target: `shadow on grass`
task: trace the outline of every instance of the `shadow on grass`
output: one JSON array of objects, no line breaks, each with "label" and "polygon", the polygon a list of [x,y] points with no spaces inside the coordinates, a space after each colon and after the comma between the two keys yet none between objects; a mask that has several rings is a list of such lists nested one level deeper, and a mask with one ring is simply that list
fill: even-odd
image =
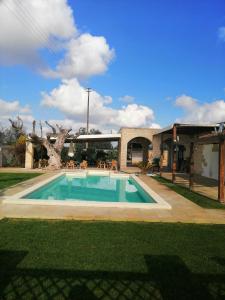
[{"label": "shadow on grass", "polygon": [[225,258],[217,257],[213,257],[212,260],[213,260],[218,264],[222,266],[225,266]]},{"label": "shadow on grass", "polygon": [[0,299],[67,299],[71,300],[76,299],[94,299],[151,299],[155,300],[164,299],[224,299],[225,295],[225,274],[218,275],[208,274],[197,274],[191,273],[182,260],[177,256],[145,256],[148,273],[94,271],[70,270],[48,269],[31,269],[21,268],[20,264],[28,253],[21,251],[0,251]]}]

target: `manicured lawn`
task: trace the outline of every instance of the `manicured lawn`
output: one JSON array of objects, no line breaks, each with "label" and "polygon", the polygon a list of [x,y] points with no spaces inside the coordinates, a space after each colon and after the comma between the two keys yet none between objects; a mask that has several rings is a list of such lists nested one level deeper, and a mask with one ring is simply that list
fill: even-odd
[{"label": "manicured lawn", "polygon": [[213,209],[225,209],[225,205],[223,205],[220,203],[207,197],[196,193],[189,190],[188,188],[174,184],[170,181],[164,178],[158,176],[154,176],[150,178],[152,178],[165,185],[174,191],[183,196],[189,200],[195,203],[204,208]]},{"label": "manicured lawn", "polygon": [[1,220],[0,227],[0,299],[155,299],[225,299],[225,225],[210,225],[133,223],[52,221],[35,221]]},{"label": "manicured lawn", "polygon": [[0,189],[3,189],[11,186],[21,182],[38,176],[42,174],[40,173],[0,173]]}]

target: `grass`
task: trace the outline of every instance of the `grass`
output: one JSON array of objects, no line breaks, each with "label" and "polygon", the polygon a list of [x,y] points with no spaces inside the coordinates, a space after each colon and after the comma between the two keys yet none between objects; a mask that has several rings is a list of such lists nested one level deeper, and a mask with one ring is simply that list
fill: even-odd
[{"label": "grass", "polygon": [[151,223],[87,222],[60,221],[2,220],[0,224],[0,299],[156,299],[225,299],[225,225],[208,225]]},{"label": "grass", "polygon": [[194,192],[189,190],[188,188],[174,184],[170,181],[167,179],[158,176],[154,176],[150,178],[152,178],[156,180],[164,185],[168,187],[172,190],[188,199],[189,200],[204,208],[213,209],[225,209],[225,205],[222,204],[214,200],[207,197]]},{"label": "grass", "polygon": [[42,174],[40,173],[0,173],[0,190],[3,189],[7,188],[13,185],[17,184],[21,182],[38,176]]}]

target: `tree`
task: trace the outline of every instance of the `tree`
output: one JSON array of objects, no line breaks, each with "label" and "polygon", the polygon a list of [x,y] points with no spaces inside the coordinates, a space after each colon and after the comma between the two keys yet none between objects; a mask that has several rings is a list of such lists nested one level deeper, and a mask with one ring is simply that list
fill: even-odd
[{"label": "tree", "polygon": [[11,123],[12,129],[13,129],[16,136],[16,140],[17,139],[21,136],[19,135],[25,135],[25,132],[23,127],[23,123],[22,119],[18,116],[16,120],[9,119],[10,123]]},{"label": "tree", "polygon": [[17,137],[15,131],[12,127],[8,128],[6,128],[2,126],[0,126],[0,145],[8,145],[15,144],[17,139]]},{"label": "tree", "polygon": [[[33,130],[32,134],[30,134],[31,141],[37,144],[40,144],[44,146],[47,150],[47,154],[49,157],[48,166],[47,168],[52,170],[56,170],[61,168],[61,153],[63,149],[65,141],[69,133],[72,129],[64,129],[63,127],[56,124],[56,127],[53,126],[46,121],[45,123],[52,129],[52,134],[47,134],[47,138],[41,138],[37,136],[35,131],[36,121],[33,121]],[[56,137],[55,138],[55,142],[53,143],[50,138],[52,136]]]}]

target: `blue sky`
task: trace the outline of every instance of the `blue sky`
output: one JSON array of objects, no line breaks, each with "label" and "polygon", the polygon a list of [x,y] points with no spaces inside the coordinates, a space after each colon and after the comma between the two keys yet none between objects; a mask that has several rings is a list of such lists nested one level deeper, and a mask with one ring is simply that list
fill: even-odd
[{"label": "blue sky", "polygon": [[[225,6],[224,0],[201,0],[197,1],[163,0],[116,0],[85,0],[67,1],[61,0],[62,4],[72,8],[75,27],[79,31],[78,35],[87,34],[104,37],[106,43],[114,53],[108,60],[106,70],[102,71],[96,71],[93,75],[83,76],[78,75],[70,76],[69,80],[78,80],[81,87],[91,86],[103,98],[96,100],[97,105],[104,102],[105,96],[112,97],[104,114],[118,120],[123,119],[120,126],[149,126],[158,124],[163,127],[177,120],[188,122],[217,122],[225,120]],[[60,105],[53,102],[68,100],[58,100],[52,96],[51,91],[61,85],[65,75],[45,76],[37,70],[37,65],[33,66],[21,59],[11,65],[2,61],[0,68],[0,98],[5,102],[12,102],[18,99],[20,108],[29,105],[30,109],[29,118],[57,120],[67,119],[81,124],[86,121],[84,112],[71,114]],[[59,61],[63,59],[67,50],[56,51],[52,53],[44,46],[36,46],[41,58],[47,65],[55,68]],[[107,123],[107,118],[100,122],[101,115],[93,121],[93,126],[103,129],[117,128],[116,123],[120,124],[120,121]],[[42,90],[53,98],[48,101],[44,100],[44,106]],[[134,99],[128,103],[122,100],[124,96],[130,96]],[[65,38],[65,44],[72,37]],[[144,122],[139,121],[143,114]],[[131,117],[138,120],[130,122]],[[50,5],[53,0],[46,0]],[[2,50],[0,44],[0,51],[6,51],[4,47]],[[95,113],[93,106],[91,116]],[[13,115],[18,112],[11,110]],[[13,16],[12,11],[7,12]],[[17,56],[16,50],[13,55]],[[32,17],[32,7],[30,11]],[[2,118],[6,117],[7,112]]]}]

